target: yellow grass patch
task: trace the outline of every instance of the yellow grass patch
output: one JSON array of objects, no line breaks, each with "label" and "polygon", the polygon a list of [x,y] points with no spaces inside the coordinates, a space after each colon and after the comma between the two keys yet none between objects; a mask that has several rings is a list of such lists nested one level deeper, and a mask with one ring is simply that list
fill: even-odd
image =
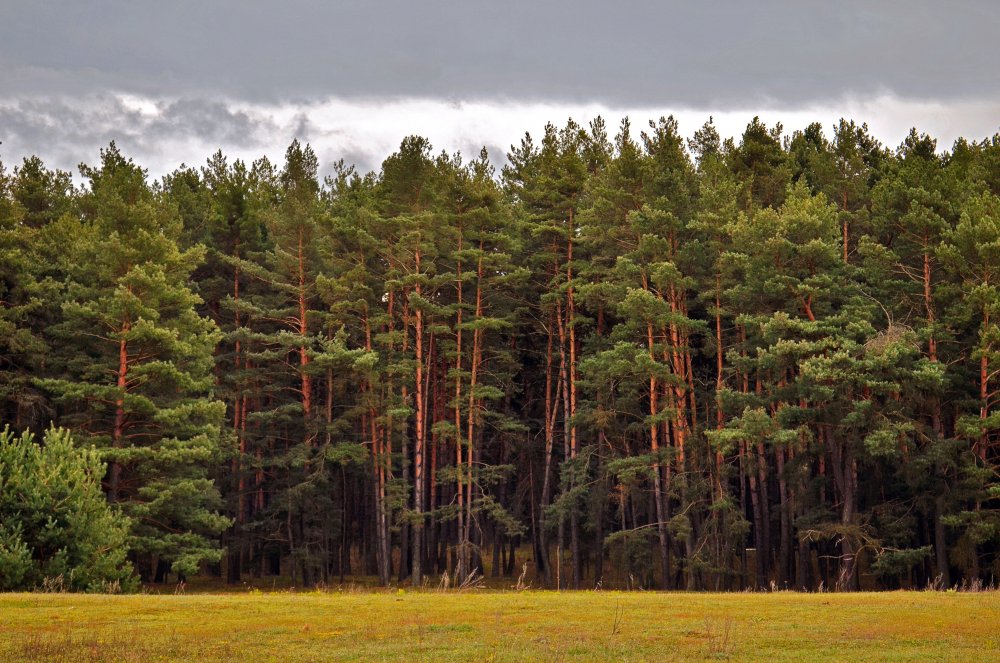
[{"label": "yellow grass patch", "polygon": [[676,660],[1000,660],[1000,594],[993,592],[974,594],[914,592],[843,594],[711,594],[529,591],[521,592],[476,591],[460,593],[410,591],[334,592],[103,596],[58,594],[0,594],[0,661],[253,661],[384,660],[432,661],[609,660],[647,661]]}]

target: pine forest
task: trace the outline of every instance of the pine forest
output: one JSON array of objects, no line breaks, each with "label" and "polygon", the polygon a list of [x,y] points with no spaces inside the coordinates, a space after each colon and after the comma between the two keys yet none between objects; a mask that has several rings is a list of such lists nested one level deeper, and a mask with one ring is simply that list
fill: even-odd
[{"label": "pine forest", "polygon": [[[0,167],[0,431],[0,466],[64,479],[0,484],[0,588],[28,587],[97,554],[103,563],[75,577],[81,588],[109,582],[173,582],[200,574],[233,584],[276,576],[299,588],[354,582],[415,586],[491,582],[551,588],[852,590],[994,585],[1000,570],[1000,138],[943,147],[916,129],[897,147],[883,145],[853,120],[791,132],[754,118],[739,137],[723,140],[710,119],[688,139],[672,116],[643,124],[551,124],[500,154],[450,155],[411,135],[370,174],[344,163],[320,164],[310,145],[292,141],[282,162],[230,160],[222,152],[156,180],[112,143],[76,174],[49,168],[36,156]],[[36,495],[34,524],[18,524],[3,508],[5,491]],[[57,518],[102,540],[61,544],[46,535]],[[63,495],[77,495],[81,506],[65,510]],[[86,489],[86,475],[100,479],[100,492]]]}]

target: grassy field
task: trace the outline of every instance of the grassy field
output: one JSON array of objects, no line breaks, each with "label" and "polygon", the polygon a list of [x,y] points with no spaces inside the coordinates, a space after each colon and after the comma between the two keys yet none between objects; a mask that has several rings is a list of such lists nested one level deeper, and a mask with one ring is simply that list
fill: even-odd
[{"label": "grassy field", "polygon": [[324,593],[269,593],[105,596],[56,594],[0,594],[0,661],[277,661],[384,660],[433,661],[656,660],[909,660],[1000,661],[1000,593],[958,593],[909,592],[858,594],[704,594],[589,592],[332,592]]}]

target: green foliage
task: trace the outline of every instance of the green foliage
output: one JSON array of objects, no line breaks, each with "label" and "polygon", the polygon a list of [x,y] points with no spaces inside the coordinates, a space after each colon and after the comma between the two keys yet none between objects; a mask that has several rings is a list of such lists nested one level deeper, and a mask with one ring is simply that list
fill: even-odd
[{"label": "green foliage", "polygon": [[113,144],[101,153],[101,167],[81,167],[90,189],[80,198],[81,217],[58,220],[76,239],[63,257],[65,274],[61,319],[49,332],[58,349],[50,360],[49,376],[36,381],[64,411],[62,422],[74,428],[80,440],[97,445],[109,467],[108,494],[132,520],[132,549],[148,561],[155,556],[169,561],[176,573],[194,573],[202,562],[220,559],[216,537],[229,523],[215,512],[221,505],[218,492],[208,476],[208,469],[220,459],[220,429],[225,406],[211,397],[213,351],[221,336],[213,323],[196,312],[201,300],[191,289],[188,278],[204,255],[203,247],[179,248],[181,224],[174,207],[159,198],[146,182],[144,171],[125,158]]},{"label": "green foliage", "polygon": [[[661,117],[638,129],[626,117],[612,137],[605,122],[551,124],[513,147],[499,175],[485,149],[472,159],[434,151],[427,139],[411,135],[371,174],[337,162],[326,179],[312,147],[293,140],[280,163],[231,161],[216,152],[201,169],[182,167],[156,184],[112,144],[95,167],[82,166],[83,187],[32,157],[9,173],[0,167],[0,416],[19,431],[57,423],[97,450],[108,465],[102,488],[130,522],[131,556],[144,580],[191,574],[210,565],[236,584],[246,573],[283,573],[297,586],[331,582],[336,575],[377,573],[383,585],[422,572],[474,574],[493,552],[496,574],[512,572],[529,548],[539,582],[562,587],[595,583],[690,588],[915,586],[983,579],[1000,564],[997,469],[1000,464],[1000,224],[999,137],[939,151],[935,139],[913,130],[895,151],[885,148],[853,120],[792,131],[754,118],[736,140],[723,140],[710,118],[687,142],[675,117]],[[5,525],[0,534],[7,578],[28,574],[24,541],[34,532]]]},{"label": "green foliage", "polygon": [[128,591],[136,586],[128,559],[130,521],[120,511],[107,503],[100,489],[100,481],[106,468],[95,448],[76,448],[69,431],[53,428],[47,431],[40,445],[29,432],[18,436],[7,427],[0,434],[0,590],[7,591],[40,588],[45,581],[53,581],[72,591]]}]

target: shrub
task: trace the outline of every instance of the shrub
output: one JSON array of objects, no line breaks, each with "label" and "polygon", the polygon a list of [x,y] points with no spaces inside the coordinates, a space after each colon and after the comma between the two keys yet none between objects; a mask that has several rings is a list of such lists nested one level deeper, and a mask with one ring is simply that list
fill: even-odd
[{"label": "shrub", "polygon": [[48,580],[58,578],[60,587],[70,591],[105,591],[110,587],[130,589],[136,585],[131,566],[127,559],[129,520],[106,501],[99,485],[106,470],[96,450],[75,447],[68,431],[54,428],[46,432],[43,444],[38,444],[30,432],[17,436],[6,427],[0,434],[0,591],[38,589]]}]

